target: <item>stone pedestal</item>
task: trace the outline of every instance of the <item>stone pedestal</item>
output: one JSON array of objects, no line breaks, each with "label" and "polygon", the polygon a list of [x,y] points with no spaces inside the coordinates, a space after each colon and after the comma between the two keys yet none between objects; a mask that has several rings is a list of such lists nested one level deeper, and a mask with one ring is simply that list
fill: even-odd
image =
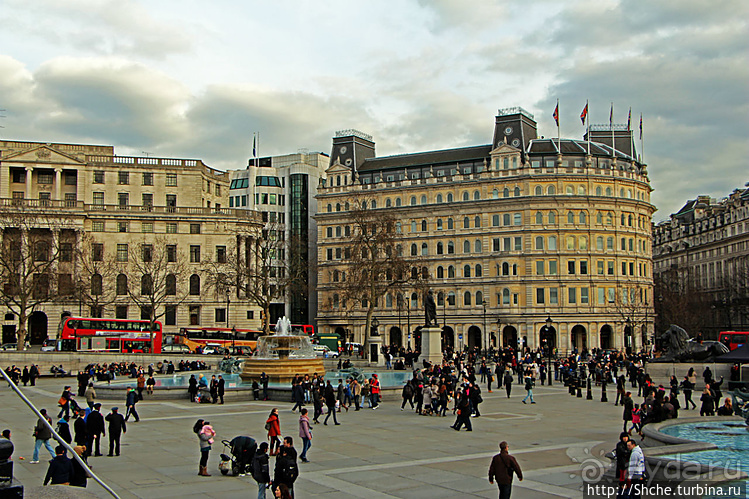
[{"label": "stone pedestal", "polygon": [[370,364],[374,364],[378,366],[385,366],[385,362],[383,354],[381,353],[382,341],[382,337],[378,335],[371,335],[368,340],[368,355]]},{"label": "stone pedestal", "polygon": [[431,327],[423,327],[421,330],[421,342],[422,350],[419,359],[420,362],[426,360],[435,365],[441,365],[443,357],[441,349],[441,337],[442,327],[429,326]]}]

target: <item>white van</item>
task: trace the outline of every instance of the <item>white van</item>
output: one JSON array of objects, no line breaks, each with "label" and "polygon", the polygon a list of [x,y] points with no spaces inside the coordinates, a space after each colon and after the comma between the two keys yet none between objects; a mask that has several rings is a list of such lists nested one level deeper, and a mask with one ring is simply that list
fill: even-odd
[{"label": "white van", "polygon": [[338,357],[338,352],[334,352],[326,345],[313,345],[314,351],[318,357],[330,358],[334,358]]}]

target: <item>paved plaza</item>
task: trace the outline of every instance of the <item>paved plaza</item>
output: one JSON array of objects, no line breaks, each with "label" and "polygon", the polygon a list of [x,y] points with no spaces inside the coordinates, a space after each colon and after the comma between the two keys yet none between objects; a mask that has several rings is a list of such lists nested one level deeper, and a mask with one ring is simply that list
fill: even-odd
[{"label": "paved plaza", "polygon": [[[487,472],[491,457],[498,452],[498,442],[507,439],[522,468],[526,480],[514,483],[513,498],[581,497],[581,463],[613,449],[621,428],[622,408],[613,406],[615,392],[609,388],[609,403],[600,403],[600,388],[594,389],[594,401],[570,396],[562,384],[534,389],[537,404],[521,404],[525,391],[516,383],[509,401],[503,390],[483,391],[484,403],[480,404],[481,418],[472,418],[473,432],[451,430],[455,417],[419,416],[408,410],[400,411],[400,401],[386,400],[377,411],[365,409],[340,413],[341,426],[314,425],[313,445],[308,455],[311,463],[300,463],[300,476],[295,485],[296,498],[414,498],[497,497],[497,487],[488,483]],[[279,407],[282,433],[294,437],[295,447],[301,453],[301,441],[298,437],[298,415],[291,412],[292,404],[271,402],[233,402],[222,405],[199,405],[181,401],[146,401],[137,404],[142,422],[129,422],[120,457],[89,458],[94,471],[123,498],[209,497],[224,498],[256,497],[256,485],[252,477],[224,477],[217,471],[222,440],[245,434],[262,441],[265,437],[264,423],[272,407]],[[33,497],[31,488],[41,484],[47,469],[48,452],[39,464],[30,464],[34,441],[31,434],[37,418],[7,386],[1,386],[0,426],[13,431],[15,475],[27,488],[26,497]],[[64,383],[75,385],[75,379],[46,379],[22,390],[39,408],[46,407],[53,417],[57,414],[56,404]],[[210,478],[198,476],[199,448],[192,426],[199,417],[210,420],[218,434],[209,462]],[[87,490],[97,497],[111,497],[91,479]],[[124,412],[124,401],[103,401],[102,414],[117,405]]]}]

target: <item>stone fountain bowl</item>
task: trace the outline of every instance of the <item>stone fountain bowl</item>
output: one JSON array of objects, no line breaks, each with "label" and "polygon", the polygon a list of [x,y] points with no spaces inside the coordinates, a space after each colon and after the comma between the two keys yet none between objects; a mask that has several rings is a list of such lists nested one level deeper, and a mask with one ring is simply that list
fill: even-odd
[{"label": "stone fountain bowl", "polygon": [[245,381],[259,381],[263,371],[269,377],[269,381],[273,383],[289,383],[296,375],[317,374],[323,376],[325,371],[322,359],[317,358],[311,343],[309,337],[301,335],[271,335],[259,337],[256,354],[246,359],[240,376]]}]

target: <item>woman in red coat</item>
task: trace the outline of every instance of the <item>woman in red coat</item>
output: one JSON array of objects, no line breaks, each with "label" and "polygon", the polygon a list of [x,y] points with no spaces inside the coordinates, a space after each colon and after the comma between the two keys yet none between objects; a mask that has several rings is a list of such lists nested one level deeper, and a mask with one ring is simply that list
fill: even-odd
[{"label": "woman in red coat", "polygon": [[280,426],[280,422],[277,408],[273,408],[266,422],[265,428],[268,430],[269,450],[269,456],[277,455],[279,451],[281,443],[280,438],[281,433]]}]

